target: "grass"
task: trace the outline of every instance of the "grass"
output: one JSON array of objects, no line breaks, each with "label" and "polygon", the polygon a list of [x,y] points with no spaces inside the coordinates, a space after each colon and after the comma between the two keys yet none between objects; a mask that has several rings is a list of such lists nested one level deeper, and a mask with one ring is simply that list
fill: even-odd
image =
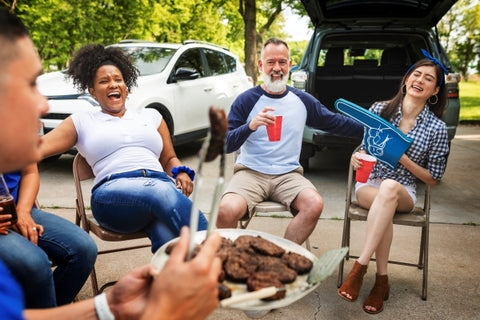
[{"label": "grass", "polygon": [[480,81],[471,80],[467,82],[463,81],[459,82],[460,102],[461,105],[460,110],[460,122],[480,121]]}]

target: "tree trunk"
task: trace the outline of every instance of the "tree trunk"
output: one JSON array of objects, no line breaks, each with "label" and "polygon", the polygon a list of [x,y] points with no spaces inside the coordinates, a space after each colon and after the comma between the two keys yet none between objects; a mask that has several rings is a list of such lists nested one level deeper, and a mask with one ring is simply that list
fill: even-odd
[{"label": "tree trunk", "polygon": [[254,84],[256,85],[258,79],[256,49],[257,44],[256,39],[256,5],[255,0],[245,0],[245,8],[243,17],[244,21],[245,29],[245,45],[244,49],[245,53],[245,68],[247,75],[251,76]]}]

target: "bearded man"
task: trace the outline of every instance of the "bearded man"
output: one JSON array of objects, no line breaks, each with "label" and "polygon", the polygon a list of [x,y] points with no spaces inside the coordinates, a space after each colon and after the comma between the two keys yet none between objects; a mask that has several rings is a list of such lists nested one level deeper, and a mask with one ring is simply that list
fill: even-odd
[{"label": "bearded man", "polygon": [[[323,209],[323,200],[313,184],[303,176],[303,169],[299,162],[304,126],[308,125],[340,136],[363,137],[363,126],[354,120],[329,110],[315,98],[309,94],[286,85],[292,63],[287,42],[276,38],[270,38],[263,46],[258,66],[262,73],[263,83],[240,94],[233,103],[228,117],[229,129],[227,136],[227,152],[237,152],[238,156],[234,167],[234,173],[224,193],[220,203],[217,228],[236,228],[238,222],[247,212],[251,216],[256,205],[265,200],[280,202],[295,213],[285,232],[285,238],[299,244],[303,243],[314,230]],[[282,117],[280,141],[269,141],[267,127],[273,124],[277,115]]]}]

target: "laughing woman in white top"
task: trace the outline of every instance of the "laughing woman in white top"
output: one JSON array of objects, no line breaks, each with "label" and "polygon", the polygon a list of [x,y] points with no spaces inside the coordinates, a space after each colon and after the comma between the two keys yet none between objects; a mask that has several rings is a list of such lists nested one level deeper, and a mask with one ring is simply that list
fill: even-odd
[{"label": "laughing woman in white top", "polygon": [[[76,54],[67,72],[79,90],[89,92],[98,102],[102,109],[91,112],[76,113],[67,118],[56,128],[45,135],[42,146],[43,156],[46,157],[61,153],[76,145],[78,150],[86,159],[93,170],[95,177],[91,200],[92,213],[102,226],[111,230],[122,233],[128,233],[145,230],[151,239],[153,252],[166,242],[179,235],[181,227],[189,224],[191,205],[188,195],[193,191],[194,171],[182,165],[175,153],[168,128],[161,115],[154,109],[126,110],[125,103],[129,92],[136,84],[138,72],[128,57],[121,49],[93,44],[81,48]],[[199,230],[205,229],[208,221],[200,213]]]}]

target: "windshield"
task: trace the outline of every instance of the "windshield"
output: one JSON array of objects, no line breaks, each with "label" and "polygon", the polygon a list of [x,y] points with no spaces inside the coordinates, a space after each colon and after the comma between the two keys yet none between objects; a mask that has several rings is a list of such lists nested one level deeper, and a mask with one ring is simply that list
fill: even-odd
[{"label": "windshield", "polygon": [[173,55],[177,50],[172,48],[152,47],[140,47],[136,46],[134,47],[122,47],[133,59],[134,64],[138,69],[141,76],[149,75],[162,72]]}]

